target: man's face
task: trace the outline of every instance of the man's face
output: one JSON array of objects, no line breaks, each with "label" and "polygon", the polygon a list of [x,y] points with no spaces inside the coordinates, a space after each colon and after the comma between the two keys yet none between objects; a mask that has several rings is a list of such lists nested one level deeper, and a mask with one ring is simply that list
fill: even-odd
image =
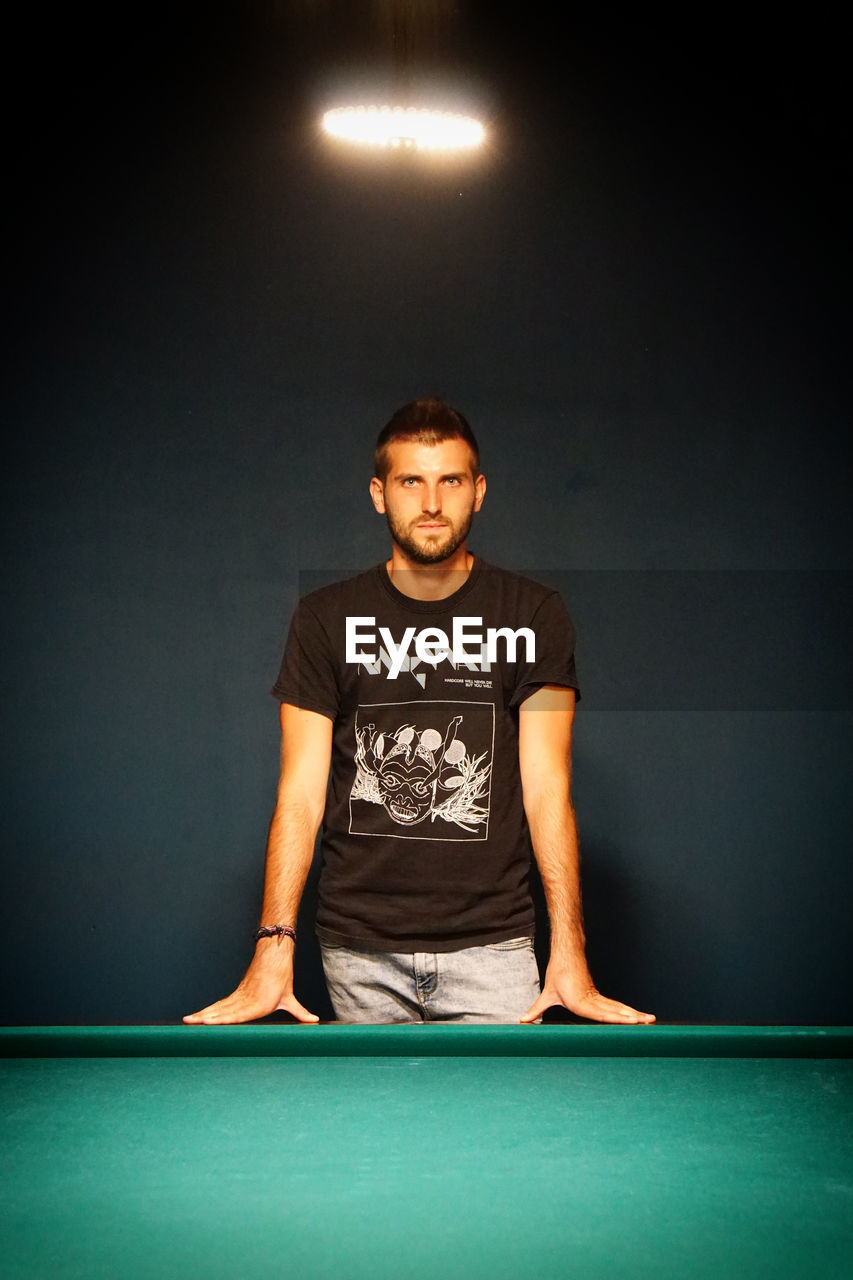
[{"label": "man's face", "polygon": [[375,478],[371,483],[371,494],[377,511],[386,515],[392,538],[410,560],[421,565],[439,564],[448,559],[464,544],[470,529],[473,513],[480,509],[485,493],[485,478],[472,472],[473,458],[469,447],[462,439],[450,439],[434,445],[427,445],[417,442],[398,441],[388,447],[389,467],[384,483]]}]

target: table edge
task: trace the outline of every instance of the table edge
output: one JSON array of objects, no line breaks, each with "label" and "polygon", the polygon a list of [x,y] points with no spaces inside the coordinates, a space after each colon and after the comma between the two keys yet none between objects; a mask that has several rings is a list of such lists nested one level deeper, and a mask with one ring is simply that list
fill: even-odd
[{"label": "table edge", "polygon": [[406,1025],[359,1026],[280,1024],[229,1026],[144,1026],[0,1027],[0,1058],[104,1057],[341,1057],[384,1056],[633,1057],[836,1058],[849,1057],[853,1046],[853,1026],[666,1026],[544,1025],[538,1026]]}]

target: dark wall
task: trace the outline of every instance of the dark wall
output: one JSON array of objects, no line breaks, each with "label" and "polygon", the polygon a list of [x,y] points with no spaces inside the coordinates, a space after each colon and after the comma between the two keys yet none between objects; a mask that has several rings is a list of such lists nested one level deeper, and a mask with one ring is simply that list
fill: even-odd
[{"label": "dark wall", "polygon": [[[250,957],[277,766],[277,705],[267,696],[303,571],[356,571],[385,554],[386,536],[366,497],[373,437],[395,407],[429,391],[458,403],[480,435],[490,492],[471,545],[488,558],[560,585],[578,627],[583,700],[578,716],[575,797],[581,828],[590,959],[602,987],[671,1021],[851,1022],[850,973],[850,547],[846,188],[836,44],[830,30],[750,35],[574,23],[565,34],[517,13],[496,26],[486,5],[465,5],[454,29],[456,65],[471,69],[492,119],[489,154],[467,167],[345,160],[322,143],[314,120],[335,68],[364,57],[372,33],[355,5],[288,6],[231,4],[123,16],[121,29],[79,9],[55,27],[19,30],[15,47],[34,87],[10,150],[5,521],[3,1010],[7,1023],[169,1021],[231,990]],[[299,994],[329,1016],[310,927],[313,880],[306,895]]]}]

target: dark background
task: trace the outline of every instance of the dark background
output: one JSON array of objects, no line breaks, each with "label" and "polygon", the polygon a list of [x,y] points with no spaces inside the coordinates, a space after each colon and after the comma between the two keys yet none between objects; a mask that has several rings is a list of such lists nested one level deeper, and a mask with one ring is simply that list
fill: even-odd
[{"label": "dark background", "polygon": [[[452,85],[489,119],[489,146],[480,158],[434,165],[408,155],[354,158],[319,136],[317,117],[343,84],[363,90],[393,62],[387,4],[238,3],[41,10],[9,27],[6,123],[6,426],[4,453],[3,1021],[10,1023],[170,1021],[230,991],[250,959],[278,761],[277,706],[268,695],[302,574],[355,572],[385,555],[387,538],[366,497],[373,438],[394,409],[417,394],[444,394],[479,432],[490,492],[471,546],[489,559],[559,585],[577,625],[583,700],[578,714],[575,776],[591,965],[601,987],[669,1021],[853,1022],[849,989],[851,876],[849,342],[849,119],[845,116],[840,33],[818,14],[801,27],[595,17],[571,5],[422,4],[416,8],[409,65],[429,85]],[[298,994],[318,1014],[330,1016],[310,927],[313,879],[303,912]]]}]

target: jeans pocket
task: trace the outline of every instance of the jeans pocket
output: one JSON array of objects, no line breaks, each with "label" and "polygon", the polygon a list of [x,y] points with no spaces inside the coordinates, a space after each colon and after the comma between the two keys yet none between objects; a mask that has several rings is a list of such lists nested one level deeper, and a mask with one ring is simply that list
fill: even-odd
[{"label": "jeans pocket", "polygon": [[484,944],[484,949],[494,951],[513,951],[527,949],[533,950],[533,939],[529,937],[521,937],[508,940],[488,944]]}]

